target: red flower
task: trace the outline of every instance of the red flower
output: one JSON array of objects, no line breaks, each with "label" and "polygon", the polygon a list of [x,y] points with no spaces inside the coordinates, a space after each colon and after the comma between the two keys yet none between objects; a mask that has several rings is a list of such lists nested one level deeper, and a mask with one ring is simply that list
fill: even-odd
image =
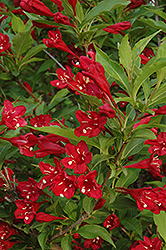
[{"label": "red flower", "polygon": [[10,182],[13,187],[13,177],[14,173],[10,168],[6,168],[4,169],[0,172],[0,187],[4,188],[5,189],[6,189],[6,185],[8,185],[7,181],[8,182]]},{"label": "red flower", "polygon": [[161,172],[160,166],[162,165],[162,160],[157,157],[158,156],[151,155],[149,159],[145,159],[137,163],[126,166],[123,167],[128,168],[133,168],[144,169],[148,169],[148,171],[154,178],[159,177],[159,178],[161,177],[165,177],[160,174]]},{"label": "red flower", "polygon": [[21,0],[20,5],[21,8],[27,12],[32,13],[39,15],[49,16],[53,16],[53,14],[50,10],[45,4],[38,0]]},{"label": "red flower", "polygon": [[60,89],[62,89],[66,87],[73,79],[74,75],[73,75],[70,67],[68,66],[66,66],[66,70],[64,70],[60,68],[59,67],[56,71],[57,76],[58,74],[58,79],[60,80],[54,80],[50,82],[52,86],[54,86]]},{"label": "red flower", "polygon": [[34,26],[39,28],[50,29],[57,28],[57,26],[55,25],[49,25],[47,24],[34,21],[32,21],[33,25]]},{"label": "red flower", "polygon": [[126,8],[124,10],[128,11],[132,9],[138,8],[139,7],[143,4],[144,5],[146,5],[146,2],[143,0],[130,0],[130,4],[128,4]]},{"label": "red flower", "polygon": [[30,224],[36,214],[36,213],[39,208],[41,204],[41,203],[34,202],[21,200],[16,200],[15,203],[18,208],[16,209],[15,214],[14,212],[16,218],[19,219],[24,219],[25,224]]},{"label": "red flower", "polygon": [[112,229],[120,226],[120,222],[118,217],[114,214],[109,215],[105,220],[103,224],[104,226],[105,227],[110,229],[108,230],[112,230]]},{"label": "red flower", "polygon": [[87,169],[87,165],[92,159],[92,153],[90,153],[87,145],[84,141],[80,141],[77,146],[74,145],[70,143],[66,144],[65,148],[66,150],[66,152],[70,157],[63,158],[61,161],[61,162],[66,168],[73,169],[74,171],[74,173],[79,174],[85,173],[85,172]]},{"label": "red flower", "polygon": [[108,103],[103,104],[105,105],[99,107],[99,113],[101,116],[105,116],[109,118],[110,119],[115,117],[116,115],[115,114],[115,110],[112,109]]},{"label": "red flower", "polygon": [[18,106],[14,108],[12,103],[8,100],[5,100],[4,102],[4,106],[2,114],[2,122],[1,120],[0,125],[6,125],[8,128],[16,130],[19,127],[23,127],[27,125],[27,122],[20,116],[23,116],[26,111],[26,108],[23,106]]},{"label": "red flower", "polygon": [[0,53],[1,53],[7,50],[11,47],[11,44],[9,43],[9,39],[8,35],[3,35],[1,32],[0,35]]},{"label": "red flower", "polygon": [[59,217],[52,215],[41,212],[40,211],[37,215],[36,213],[35,220],[41,223],[46,222],[50,222],[56,220],[61,220],[66,218],[62,217]]},{"label": "red flower", "polygon": [[5,240],[10,236],[18,233],[9,225],[9,224],[5,222],[1,222],[0,225],[0,238],[1,240]]},{"label": "red flower", "polygon": [[5,241],[4,241],[0,239],[0,250],[7,250],[11,248],[15,243],[16,245],[16,242],[12,242],[7,240]]},{"label": "red flower", "polygon": [[101,246],[101,244],[103,241],[101,237],[97,237],[93,239],[85,239],[84,246],[84,247],[89,249],[91,246],[92,250],[98,250]]},{"label": "red flower", "polygon": [[39,167],[41,171],[45,176],[41,179],[37,185],[38,188],[43,189],[44,189],[44,188],[49,186],[49,191],[52,190],[52,189],[54,185],[53,180],[55,179],[56,175],[62,172],[61,166],[59,161],[58,159],[54,157],[54,159],[55,167],[54,167],[48,163],[41,162],[39,163]]},{"label": "red flower", "polygon": [[25,155],[29,157],[33,157],[34,156],[33,147],[38,141],[38,138],[34,135],[31,133],[27,133],[26,135],[22,135],[18,137],[8,138],[4,138],[0,137],[1,139],[9,141],[12,145],[19,148],[21,154]]},{"label": "red flower", "polygon": [[25,81],[23,83],[26,88],[32,93],[33,93],[32,89],[29,83]]},{"label": "red flower", "polygon": [[104,205],[106,201],[104,199],[100,198],[94,208],[93,211],[103,208]]},{"label": "red flower", "polygon": [[77,179],[76,176],[72,175],[74,176],[67,175],[67,173],[63,171],[57,175],[56,176],[53,181],[54,185],[52,190],[55,195],[58,196],[64,197],[64,196],[68,199],[70,199],[74,195],[76,187],[77,187],[76,182]]},{"label": "red flower", "polygon": [[152,52],[154,51],[148,48],[145,48],[141,54],[140,53],[141,63],[145,65],[152,57],[153,56],[155,56],[154,52]]},{"label": "red flower", "polygon": [[19,183],[18,185],[18,189],[19,189],[21,193],[19,194],[27,200],[31,200],[32,202],[37,201],[40,195],[44,195],[49,196],[46,194],[41,190],[37,187],[37,183],[38,184],[35,180],[30,177],[29,176],[28,181],[24,181]]},{"label": "red flower", "polygon": [[78,72],[75,77],[75,80],[69,82],[68,89],[71,90],[75,91],[76,96],[81,94],[75,90],[77,90],[81,91],[81,92],[86,94],[89,95],[95,96],[100,99],[103,99],[103,93],[99,88],[90,78],[85,76],[80,72]]},{"label": "red flower", "polygon": [[[91,59],[85,56],[81,56],[79,59],[79,64],[80,65],[72,63],[77,67],[83,69],[82,74],[83,72],[83,75],[87,76],[95,82],[99,88],[103,91],[109,96],[111,95],[110,92],[110,86],[105,76],[105,71],[103,67],[100,63],[95,61],[93,57]],[[92,55],[89,52],[90,56]]]},{"label": "red flower", "polygon": [[126,30],[130,28],[131,28],[131,23],[127,21],[122,21],[124,22],[117,23],[113,25],[111,25],[103,29],[105,31],[111,33],[116,34],[120,33],[118,34],[124,35],[124,32],[123,34],[122,30]]},{"label": "red flower", "polygon": [[50,123],[52,119],[51,115],[45,114],[47,115],[39,114],[41,115],[36,115],[35,117],[30,120],[30,124],[34,127],[38,127],[49,126],[49,122]]},{"label": "red flower", "polygon": [[131,189],[123,188],[119,187],[117,191],[120,190],[120,192],[128,193],[129,194],[135,199],[139,210],[142,211],[145,209],[152,211],[155,214],[159,214],[161,210],[166,211],[166,193],[165,186],[162,188],[159,187],[155,188],[149,187],[145,187],[141,189]]},{"label": "red flower", "polygon": [[97,172],[96,170],[92,170],[94,171],[88,173],[86,176],[82,175],[78,177],[78,182],[77,180],[78,187],[82,193],[88,196],[88,197],[92,197],[98,199],[99,199],[103,196],[102,195],[101,185],[96,182],[95,177],[97,176]]},{"label": "red flower", "polygon": [[58,12],[54,14],[54,20],[56,23],[60,23],[66,25],[70,25],[68,26],[76,27],[74,25],[70,23],[69,18],[61,13],[62,12]]},{"label": "red flower", "polygon": [[155,115],[166,115],[166,105],[165,105],[161,107],[155,111]]},{"label": "red flower", "polygon": [[68,0],[69,4],[72,6],[74,13],[75,17],[76,15],[76,8],[77,0]]},{"label": "red flower", "polygon": [[140,240],[139,241],[139,245],[138,245],[134,248],[130,249],[133,250],[153,250],[151,249],[156,250],[160,250],[161,248],[162,240],[157,237],[156,237],[152,239],[145,236],[144,237],[144,241]]},{"label": "red flower", "polygon": [[[0,8],[2,12],[3,10],[6,11],[6,7],[7,8],[4,3],[1,2],[0,4]],[[9,16],[4,15],[0,15],[0,25],[2,21],[8,17]],[[0,34],[1,34],[1,33],[0,32]]]},{"label": "red flower", "polygon": [[63,41],[62,38],[60,31],[58,29],[55,31],[53,30],[48,32],[48,35],[50,39],[45,39],[44,37],[43,42],[48,48],[56,48],[60,50],[65,51],[77,57],[77,55],[72,52]]},{"label": "red flower", "polygon": [[166,132],[162,132],[158,135],[157,139],[155,139],[149,140],[151,139],[146,140],[144,144],[149,144],[151,145],[149,149],[149,153],[152,154],[156,153],[157,154],[160,156],[164,156],[166,153]]},{"label": "red flower", "polygon": [[80,123],[80,127],[76,128],[74,131],[75,135],[79,137],[83,135],[83,136],[87,136],[90,138],[98,135],[100,132],[105,130],[104,124],[105,125],[107,121],[107,118],[103,116],[100,116],[97,112],[93,111],[88,111],[88,114],[80,110],[78,110],[75,115],[76,115],[76,117]]},{"label": "red flower", "polygon": [[35,156],[36,154],[36,158],[42,158],[48,155],[52,154],[57,156],[61,156],[60,155],[65,153],[65,149],[57,143],[55,142],[51,142],[46,136],[40,135],[40,139],[39,137],[37,145],[39,149],[35,151],[34,152]]}]

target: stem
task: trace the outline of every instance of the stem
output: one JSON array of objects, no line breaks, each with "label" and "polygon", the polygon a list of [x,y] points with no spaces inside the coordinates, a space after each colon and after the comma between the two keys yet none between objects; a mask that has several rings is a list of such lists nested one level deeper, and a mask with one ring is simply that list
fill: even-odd
[{"label": "stem", "polygon": [[[157,37],[158,43],[158,47],[160,45],[161,41],[160,35],[158,33]],[[156,13],[155,15],[155,18],[156,22],[159,22],[159,17]],[[159,8],[159,4],[158,0],[155,0],[155,4],[157,8]]]},{"label": "stem", "polygon": [[83,216],[70,226],[64,230],[54,235],[49,241],[50,242],[51,242],[56,239],[56,238],[65,234],[68,233],[68,232],[79,224],[86,220],[89,216],[89,214],[85,213]]},{"label": "stem", "polygon": [[36,102],[40,102],[40,101],[30,90],[29,92],[29,88],[28,90],[24,85],[25,84],[22,84],[19,80],[18,83],[31,97],[33,97]]},{"label": "stem", "polygon": [[66,68],[64,68],[62,64],[53,57],[47,50],[43,49],[44,52],[52,59],[64,70],[66,70]]}]

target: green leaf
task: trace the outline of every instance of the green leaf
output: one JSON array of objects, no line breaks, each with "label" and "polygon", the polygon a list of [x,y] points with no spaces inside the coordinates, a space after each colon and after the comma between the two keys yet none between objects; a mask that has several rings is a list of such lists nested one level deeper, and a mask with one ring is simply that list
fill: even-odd
[{"label": "green leaf", "polygon": [[23,65],[24,67],[24,65],[32,62],[42,61],[45,59],[41,58],[34,57],[30,59],[23,63],[19,66],[19,71]]},{"label": "green leaf", "polygon": [[158,104],[165,103],[165,101],[164,101],[166,97],[166,83],[164,84],[162,84],[157,91],[156,91],[151,99],[150,104],[149,103],[148,107],[153,107]]},{"label": "green leaf", "polygon": [[139,220],[134,218],[132,219],[130,216],[129,218],[125,217],[125,218],[121,220],[122,225],[124,225],[126,229],[131,230],[139,234],[140,237],[142,237],[142,226]]},{"label": "green leaf", "polygon": [[72,7],[68,2],[67,0],[61,0],[63,4],[64,11],[65,15],[73,17],[74,15],[74,13]]},{"label": "green leaf", "polygon": [[133,92],[133,96],[135,100],[136,98],[136,96],[139,89],[146,79],[155,72],[166,66],[166,59],[161,58],[161,59],[156,60],[153,64],[149,65],[145,65],[140,72],[135,80],[134,85]]},{"label": "green leaf", "polygon": [[12,21],[11,19],[12,28],[15,34],[18,33],[23,33],[25,29],[25,26],[22,20],[18,17],[13,14],[12,15]]},{"label": "green leaf", "polygon": [[116,241],[116,249],[119,250],[128,250],[128,249],[132,243],[131,240],[130,242],[128,238],[122,238]]},{"label": "green leaf", "polygon": [[104,13],[105,12],[107,12],[119,7],[123,6],[125,7],[128,3],[128,1],[126,0],[105,0],[97,4],[97,6],[93,7],[85,17],[85,19],[83,21],[84,24],[89,22],[92,19]]},{"label": "green leaf", "polygon": [[43,232],[37,236],[39,244],[40,244],[42,250],[45,250],[46,249],[45,246],[47,239],[50,233],[49,231],[45,231]]},{"label": "green leaf", "polygon": [[35,55],[47,47],[46,46],[45,44],[40,44],[38,45],[37,45],[33,47],[29,50],[28,50],[23,59],[21,62],[22,63],[26,62],[27,60]]},{"label": "green leaf", "polygon": [[74,133],[74,130],[72,129],[67,129],[61,128],[57,126],[50,126],[48,127],[42,127],[38,128],[32,127],[31,128],[36,130],[48,133],[50,133],[63,136],[75,141],[78,143],[79,141],[83,140],[89,145],[93,146],[97,148],[100,148],[98,143],[96,142],[95,138],[91,139],[84,136],[77,137]]},{"label": "green leaf", "polygon": [[[164,41],[160,44],[157,55],[156,59],[157,57],[157,59],[164,58],[165,58],[166,52],[166,40]],[[157,76],[158,84],[160,84],[166,75],[166,67],[163,68],[159,70],[158,69]]]},{"label": "green leaf", "polygon": [[4,218],[9,217],[9,216],[6,211],[6,209],[0,208],[0,218]]},{"label": "green leaf", "polygon": [[102,64],[102,65],[108,74],[112,77],[120,82],[128,93],[130,93],[130,87],[126,73],[125,73],[123,68],[116,62],[110,59],[107,54],[106,54],[100,49],[96,47],[95,46],[97,54],[96,55],[96,61],[97,61]]},{"label": "green leaf", "polygon": [[127,187],[131,184],[137,180],[139,175],[140,169],[134,169],[130,168],[132,169],[127,169],[127,175],[124,175],[124,173],[122,173],[116,184],[116,187]]},{"label": "green leaf", "polygon": [[128,74],[129,75],[132,64],[132,51],[128,41],[128,35],[125,35],[119,47],[119,52],[120,62],[124,67],[126,70]]},{"label": "green leaf", "polygon": [[86,225],[82,227],[77,231],[82,237],[83,237],[87,239],[92,239],[96,237],[100,237],[99,236],[103,239],[108,242],[115,247],[115,246],[111,238],[111,236],[106,229],[100,226],[96,225]]},{"label": "green leaf", "polygon": [[166,212],[164,211],[160,211],[160,214],[154,214],[154,221],[157,227],[159,233],[166,243]]},{"label": "green leaf", "polygon": [[131,140],[130,141],[127,145],[124,151],[123,156],[125,158],[130,156],[131,155],[137,154],[143,147],[143,146],[145,139],[144,139],[135,138]]},{"label": "green leaf", "polygon": [[142,128],[139,129],[139,125],[136,130],[134,129],[132,133],[132,136],[130,137],[135,138],[135,137],[137,138],[152,139],[156,139],[156,136],[151,130],[147,129],[142,130]]},{"label": "green leaf", "polygon": [[55,62],[51,59],[50,59],[46,61],[41,65],[36,74],[38,74],[45,71],[49,68],[53,66],[54,64],[55,66]]},{"label": "green leaf", "polygon": [[72,200],[68,200],[65,205],[66,206],[62,207],[63,211],[69,216],[69,218],[75,221],[77,220],[77,209],[78,207],[76,203]]},{"label": "green leaf", "polygon": [[14,36],[13,41],[13,46],[16,52],[18,58],[20,56],[28,50],[31,46],[33,44],[33,40],[30,33],[32,31],[28,31],[28,32],[19,33]]},{"label": "green leaf", "polygon": [[71,250],[71,248],[72,236],[70,235],[66,235],[66,236],[62,238],[61,245],[62,249],[65,250]]},{"label": "green leaf", "polygon": [[7,81],[5,80],[11,80],[12,78],[12,76],[8,73],[6,73],[0,72],[0,79]]},{"label": "green leaf", "polygon": [[123,210],[129,208],[136,209],[137,207],[136,202],[135,202],[129,198],[122,196],[118,196],[114,202],[110,204],[110,208],[119,210]]},{"label": "green leaf", "polygon": [[162,32],[166,32],[166,26],[164,22],[162,21],[156,21],[150,18],[144,19],[146,18],[140,18],[139,21],[145,23],[145,24],[150,26],[151,27],[152,27],[158,30],[162,30]]},{"label": "green leaf", "polygon": [[80,23],[83,21],[84,17],[84,11],[82,7],[82,6],[79,1],[77,1],[76,8],[76,14],[77,18]]},{"label": "green leaf", "polygon": [[83,207],[86,213],[87,212],[89,215],[90,211],[91,213],[94,207],[94,199],[90,197],[88,197],[86,196],[83,200]]},{"label": "green leaf", "polygon": [[154,37],[161,31],[158,31],[149,36],[140,40],[140,41],[136,43],[133,49],[133,61],[136,61],[140,54],[144,49],[153,37]]},{"label": "green leaf", "polygon": [[148,9],[147,10],[152,12],[161,17],[164,19],[166,19],[166,13],[165,13],[162,11],[158,9],[153,9],[144,7],[146,8],[144,9]]}]

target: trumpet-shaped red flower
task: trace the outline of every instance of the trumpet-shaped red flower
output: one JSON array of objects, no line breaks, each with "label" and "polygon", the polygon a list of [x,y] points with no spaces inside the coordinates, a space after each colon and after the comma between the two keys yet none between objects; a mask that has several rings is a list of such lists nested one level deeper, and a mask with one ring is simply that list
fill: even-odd
[{"label": "trumpet-shaped red flower", "polygon": [[11,248],[15,243],[16,245],[16,242],[12,242],[8,240],[3,241],[3,240],[0,239],[0,250],[7,250]]},{"label": "trumpet-shaped red flower", "polygon": [[143,0],[130,0],[130,4],[128,4],[126,8],[124,10],[128,11],[132,9],[135,9],[141,6],[142,5],[146,5],[146,2]]},{"label": "trumpet-shaped red flower", "polygon": [[43,42],[48,48],[56,48],[60,50],[65,51],[77,57],[77,55],[71,51],[63,41],[62,38],[60,31],[58,29],[55,31],[53,30],[48,32],[48,35],[50,39],[45,39],[44,37]]},{"label": "trumpet-shaped red flower", "polygon": [[162,165],[162,160],[157,157],[158,156],[151,155],[149,159],[145,159],[137,163],[126,166],[123,167],[128,168],[133,168],[144,169],[148,169],[148,171],[154,178],[158,177],[160,178],[165,177],[160,174],[161,172],[160,166]]},{"label": "trumpet-shaped red flower", "polygon": [[54,80],[50,82],[52,86],[54,86],[60,89],[62,89],[66,87],[73,79],[74,75],[73,75],[70,67],[68,66],[66,66],[66,70],[64,70],[60,68],[59,67],[56,71],[57,76],[58,74],[58,80]]},{"label": "trumpet-shaped red flower", "polygon": [[44,189],[44,188],[49,186],[49,191],[52,190],[52,189],[54,185],[53,180],[55,179],[56,175],[62,172],[61,166],[59,161],[58,159],[54,157],[54,159],[55,167],[54,167],[48,163],[41,162],[39,163],[39,167],[41,171],[45,176],[41,179],[37,185],[38,188],[43,189]]},{"label": "trumpet-shaped red flower", "polygon": [[55,195],[58,196],[64,197],[64,196],[68,199],[69,199],[74,196],[75,190],[77,188],[76,181],[77,180],[76,176],[72,175],[74,176],[67,175],[67,173],[63,171],[57,175],[53,181],[54,185],[52,190]]},{"label": "trumpet-shaped red flower", "polygon": [[37,158],[41,158],[51,154],[58,156],[60,156],[60,155],[65,153],[65,149],[57,143],[55,142],[51,142],[46,136],[40,135],[40,139],[39,137],[37,145],[39,149],[35,151],[34,152],[34,153],[36,157]]},{"label": "trumpet-shaped red flower", "polygon": [[1,223],[0,224],[0,238],[1,240],[5,240],[10,236],[16,234],[17,234],[17,233],[14,228],[11,227],[8,223],[4,222],[3,222]]},{"label": "trumpet-shaped red flower", "polygon": [[101,245],[101,244],[103,241],[101,237],[97,237],[93,239],[85,239],[84,246],[84,247],[88,249],[91,248],[92,250],[96,250],[100,249]]},{"label": "trumpet-shaped red flower", "polygon": [[1,53],[7,50],[11,47],[11,44],[9,43],[9,39],[8,35],[3,35],[1,32],[0,35],[0,53]]},{"label": "trumpet-shaped red flower", "polygon": [[107,201],[102,198],[100,198],[94,208],[93,211],[103,208],[103,207],[105,203]]},{"label": "trumpet-shaped red flower", "polygon": [[69,18],[61,13],[62,12],[58,12],[54,14],[54,20],[56,23],[60,23],[65,25],[69,25],[70,26],[75,27],[71,22],[70,24]]},{"label": "trumpet-shaped red flower", "polygon": [[130,28],[131,28],[131,23],[127,21],[122,21],[124,22],[117,23],[113,25],[111,25],[103,29],[105,31],[111,33],[116,34],[120,33],[119,34],[123,35],[125,34],[121,31],[126,30]]},{"label": "trumpet-shaped red flower", "polygon": [[49,126],[50,123],[52,119],[51,115],[45,114],[47,115],[39,114],[41,115],[36,115],[35,117],[30,120],[30,124],[34,127],[38,127]]},{"label": "trumpet-shaped red flower", "polygon": [[92,197],[98,199],[99,199],[103,196],[102,195],[101,185],[96,182],[95,177],[97,176],[97,172],[96,170],[92,170],[94,171],[88,173],[86,176],[82,175],[78,177],[78,182],[77,180],[78,187],[82,193],[88,196],[88,197]]},{"label": "trumpet-shaped red flower", "polygon": [[87,169],[87,165],[92,159],[92,153],[90,153],[87,145],[84,141],[80,141],[77,146],[74,145],[70,143],[66,144],[65,148],[66,150],[66,152],[70,157],[63,158],[61,161],[61,162],[66,168],[73,169],[74,171],[74,173],[79,174],[85,173],[85,172]]},{"label": "trumpet-shaped red flower", "polygon": [[68,0],[69,4],[72,6],[74,13],[75,17],[76,15],[76,8],[77,0]]},{"label": "trumpet-shaped red flower", "polygon": [[36,213],[35,220],[41,223],[46,222],[52,222],[50,221],[65,219],[64,217],[59,217],[52,215],[41,212],[40,211],[37,215]]},{"label": "trumpet-shaped red flower", "polygon": [[105,116],[109,118],[110,119],[115,117],[115,110],[112,109],[108,103],[103,104],[105,105],[99,107],[99,113],[101,116]]},{"label": "trumpet-shaped red flower", "polygon": [[20,195],[26,199],[27,200],[31,200],[32,202],[37,201],[40,195],[44,195],[49,196],[42,191],[42,190],[37,187],[37,183],[38,184],[33,178],[29,177],[28,180],[29,181],[24,181],[19,183],[18,186],[19,191],[20,189]]},{"label": "trumpet-shaped red flower", "polygon": [[5,100],[4,102],[4,106],[2,114],[2,122],[1,120],[0,125],[5,125],[9,128],[15,130],[19,127],[23,127],[27,125],[27,122],[22,118],[21,118],[24,114],[26,112],[26,108],[23,106],[21,106],[13,107],[13,105],[9,100]]},{"label": "trumpet-shaped red flower", "polygon": [[150,140],[151,139],[146,140],[144,144],[149,144],[151,145],[149,149],[149,153],[151,154],[155,154],[155,153],[159,155],[160,156],[164,156],[166,153],[166,132],[162,132],[158,135],[157,139],[154,139]]},{"label": "trumpet-shaped red flower", "polygon": [[39,15],[49,16],[53,16],[53,14],[47,6],[39,0],[21,0],[20,5],[21,9],[27,12],[32,13]]},{"label": "trumpet-shaped red flower", "polygon": [[25,155],[29,157],[33,157],[34,156],[33,147],[38,142],[38,138],[34,135],[31,133],[27,133],[26,135],[22,135],[18,137],[6,138],[4,138],[0,137],[1,139],[9,141],[12,145],[19,148],[21,154]]},{"label": "trumpet-shaped red flower", "polygon": [[103,116],[100,116],[97,112],[93,111],[88,111],[88,114],[80,110],[79,109],[76,113],[76,116],[78,120],[80,123],[80,127],[76,128],[74,131],[75,135],[79,137],[83,135],[83,136],[87,136],[90,138],[98,135],[100,132],[105,130],[104,124],[105,125],[107,121],[107,118]]},{"label": "trumpet-shaped red flower", "polygon": [[72,63],[77,67],[83,69],[82,74],[83,72],[83,75],[87,76],[95,82],[99,88],[103,91],[109,96],[111,96],[110,91],[110,87],[108,82],[105,76],[105,71],[103,67],[100,63],[95,61],[93,56],[89,53],[90,56],[92,56],[92,59],[89,58],[85,56],[81,56],[79,59],[79,64],[76,64]]},{"label": "trumpet-shaped red flower", "polygon": [[149,48],[145,48],[141,54],[140,53],[141,63],[145,65],[154,55],[155,57],[155,55],[153,51],[154,50],[152,50]]},{"label": "trumpet-shaped red flower", "polygon": [[145,236],[144,237],[144,241],[140,240],[139,241],[139,245],[138,245],[135,247],[130,250],[160,250],[161,248],[162,240],[157,237],[156,237],[152,239]]},{"label": "trumpet-shaped red flower", "polygon": [[161,107],[155,111],[155,115],[166,115],[166,105],[165,105]]},{"label": "trumpet-shaped red flower", "polygon": [[17,207],[17,208],[14,214],[17,219],[24,219],[25,224],[30,224],[36,214],[36,213],[39,208],[41,204],[41,203],[34,202],[23,200],[16,200],[15,203]]},{"label": "trumpet-shaped red flower", "polygon": [[120,223],[119,218],[114,214],[109,215],[105,220],[103,224],[104,226],[105,227],[109,229],[109,230],[113,230],[112,229],[120,226]]},{"label": "trumpet-shaped red flower", "polygon": [[159,214],[161,210],[162,211],[166,211],[166,193],[165,186],[162,188],[159,187],[155,188],[149,187],[145,187],[141,189],[133,189],[122,188],[120,187],[116,190],[120,190],[120,192],[128,193],[129,194],[135,199],[139,210],[142,211],[145,209],[152,211],[155,214]]}]

